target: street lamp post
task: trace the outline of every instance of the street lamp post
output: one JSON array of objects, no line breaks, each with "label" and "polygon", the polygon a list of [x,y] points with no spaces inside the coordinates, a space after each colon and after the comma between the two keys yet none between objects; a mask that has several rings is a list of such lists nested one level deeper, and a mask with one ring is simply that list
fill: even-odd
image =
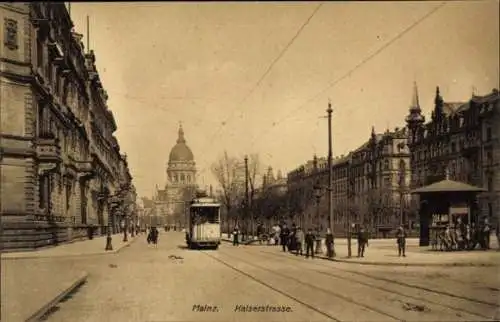
[{"label": "street lamp post", "polygon": [[125,214],[124,223],[124,233],[123,242],[128,242],[128,236],[127,232],[128,228],[128,216],[129,215]]},{"label": "street lamp post", "polygon": [[354,188],[355,184],[354,183],[354,178],[352,169],[352,165],[351,161],[349,161],[348,168],[348,198],[347,221],[347,241],[348,253],[348,257],[349,259],[352,255],[351,237],[351,217],[353,209],[353,198],[355,193]]},{"label": "street lamp post", "polygon": [[[247,228],[247,236],[248,234],[248,218],[250,214],[249,211],[249,191],[248,187],[249,185],[248,156],[245,155],[244,159],[245,169],[245,221]],[[253,217],[252,215],[250,219],[251,223],[250,226],[251,232],[250,230],[250,235],[253,235]]]},{"label": "street lamp post", "polygon": [[319,179],[314,186],[314,190],[316,199],[316,222],[317,224],[315,238],[316,243],[315,252],[317,254],[321,253],[321,237],[317,234],[319,234],[319,230],[320,212],[320,202],[322,195],[322,187],[320,186]]},{"label": "street lamp post", "polygon": [[334,234],[334,215],[333,210],[332,203],[333,195],[332,197],[333,188],[332,184],[333,179],[332,166],[332,113],[333,111],[331,106],[331,102],[329,102],[327,111],[328,117],[328,209],[331,233]]}]

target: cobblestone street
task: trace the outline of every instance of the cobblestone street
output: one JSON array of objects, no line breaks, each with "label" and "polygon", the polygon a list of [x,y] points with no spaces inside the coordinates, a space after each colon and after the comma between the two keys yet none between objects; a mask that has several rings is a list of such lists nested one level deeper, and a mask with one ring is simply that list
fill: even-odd
[{"label": "cobblestone street", "polygon": [[[80,268],[90,273],[87,283],[48,316],[47,321],[275,321],[382,321],[395,320],[418,321],[477,321],[498,318],[497,298],[500,286],[495,267],[390,267],[331,262],[319,259],[311,260],[280,252],[279,247],[254,246],[233,247],[229,244],[223,243],[218,251],[191,251],[184,248],[184,236],[180,232],[161,233],[158,249],[148,245],[143,236],[122,252],[111,257],[99,256],[92,260],[71,260]],[[263,310],[268,310],[285,308],[285,312],[245,312],[247,306],[264,306]]]}]

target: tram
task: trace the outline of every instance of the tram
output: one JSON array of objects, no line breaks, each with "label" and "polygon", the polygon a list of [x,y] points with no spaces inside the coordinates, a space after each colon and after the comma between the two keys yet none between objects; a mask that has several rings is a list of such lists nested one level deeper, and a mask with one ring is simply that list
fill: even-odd
[{"label": "tram", "polygon": [[191,202],[187,219],[188,226],[186,232],[186,241],[188,248],[192,249],[205,248],[217,249],[221,241],[220,218],[220,211],[221,205],[214,199],[206,196],[206,194],[199,194]]}]

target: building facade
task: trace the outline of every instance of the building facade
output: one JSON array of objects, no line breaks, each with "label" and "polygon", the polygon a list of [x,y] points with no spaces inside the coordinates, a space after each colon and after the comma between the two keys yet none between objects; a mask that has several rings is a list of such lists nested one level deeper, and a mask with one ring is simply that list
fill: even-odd
[{"label": "building facade", "polygon": [[[406,129],[397,128],[392,131],[387,130],[384,134],[376,134],[374,128],[369,139],[362,146],[346,155],[342,155],[332,160],[332,203],[335,234],[345,234],[348,230],[348,226],[357,225],[362,225],[377,235],[387,233],[405,220],[413,218],[409,211],[409,169],[409,151],[406,145],[407,135]],[[330,226],[330,218],[328,212],[328,165],[327,158],[314,158],[288,174],[288,190],[290,201],[290,216],[302,226],[323,231]],[[401,217],[407,214],[407,219]]]},{"label": "building facade", "polygon": [[2,38],[0,56],[0,136],[0,158],[1,162],[0,209],[4,231],[2,237],[5,249],[24,249],[56,244],[85,236],[89,227],[94,227],[98,234],[105,232],[110,222],[110,200],[119,190],[121,156],[117,140],[113,136],[116,126],[113,116],[106,103],[107,98],[95,66],[95,54],[91,51],[86,53],[82,41],[82,35],[73,31],[73,24],[64,3],[33,2],[29,3],[0,3],[1,34]]},{"label": "building facade", "polygon": [[171,150],[166,171],[167,177],[167,182],[163,190],[158,190],[154,199],[155,203],[155,208],[154,213],[162,219],[162,225],[170,225],[185,226],[185,220],[187,205],[194,198],[196,191],[196,165],[192,151],[188,146],[184,135],[184,131],[181,124],[178,131],[178,138],[176,144]]},{"label": "building facade", "polygon": [[473,95],[468,102],[445,102],[441,95],[438,86],[430,121],[426,121],[419,104],[417,93],[406,120],[410,133],[409,144],[411,155],[412,188],[418,188],[445,179],[447,175],[452,180],[463,182],[488,190],[480,194],[477,201],[479,212],[473,217],[480,221],[487,217],[492,222],[497,222],[500,211],[500,95],[497,89],[484,96]]}]

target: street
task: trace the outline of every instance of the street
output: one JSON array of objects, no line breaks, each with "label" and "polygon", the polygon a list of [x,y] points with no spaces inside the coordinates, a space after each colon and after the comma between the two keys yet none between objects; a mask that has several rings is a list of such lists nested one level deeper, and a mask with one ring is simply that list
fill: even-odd
[{"label": "street", "polygon": [[418,321],[477,321],[498,318],[497,299],[500,286],[496,267],[390,267],[340,263],[317,259],[312,260],[281,252],[277,246],[244,246],[236,247],[224,242],[217,251],[193,251],[185,249],[184,234],[177,232],[162,232],[157,249],[147,244],[144,235],[117,256],[71,260],[74,265],[91,273],[87,283],[46,317],[47,321],[329,321],[382,321],[395,320]]}]

